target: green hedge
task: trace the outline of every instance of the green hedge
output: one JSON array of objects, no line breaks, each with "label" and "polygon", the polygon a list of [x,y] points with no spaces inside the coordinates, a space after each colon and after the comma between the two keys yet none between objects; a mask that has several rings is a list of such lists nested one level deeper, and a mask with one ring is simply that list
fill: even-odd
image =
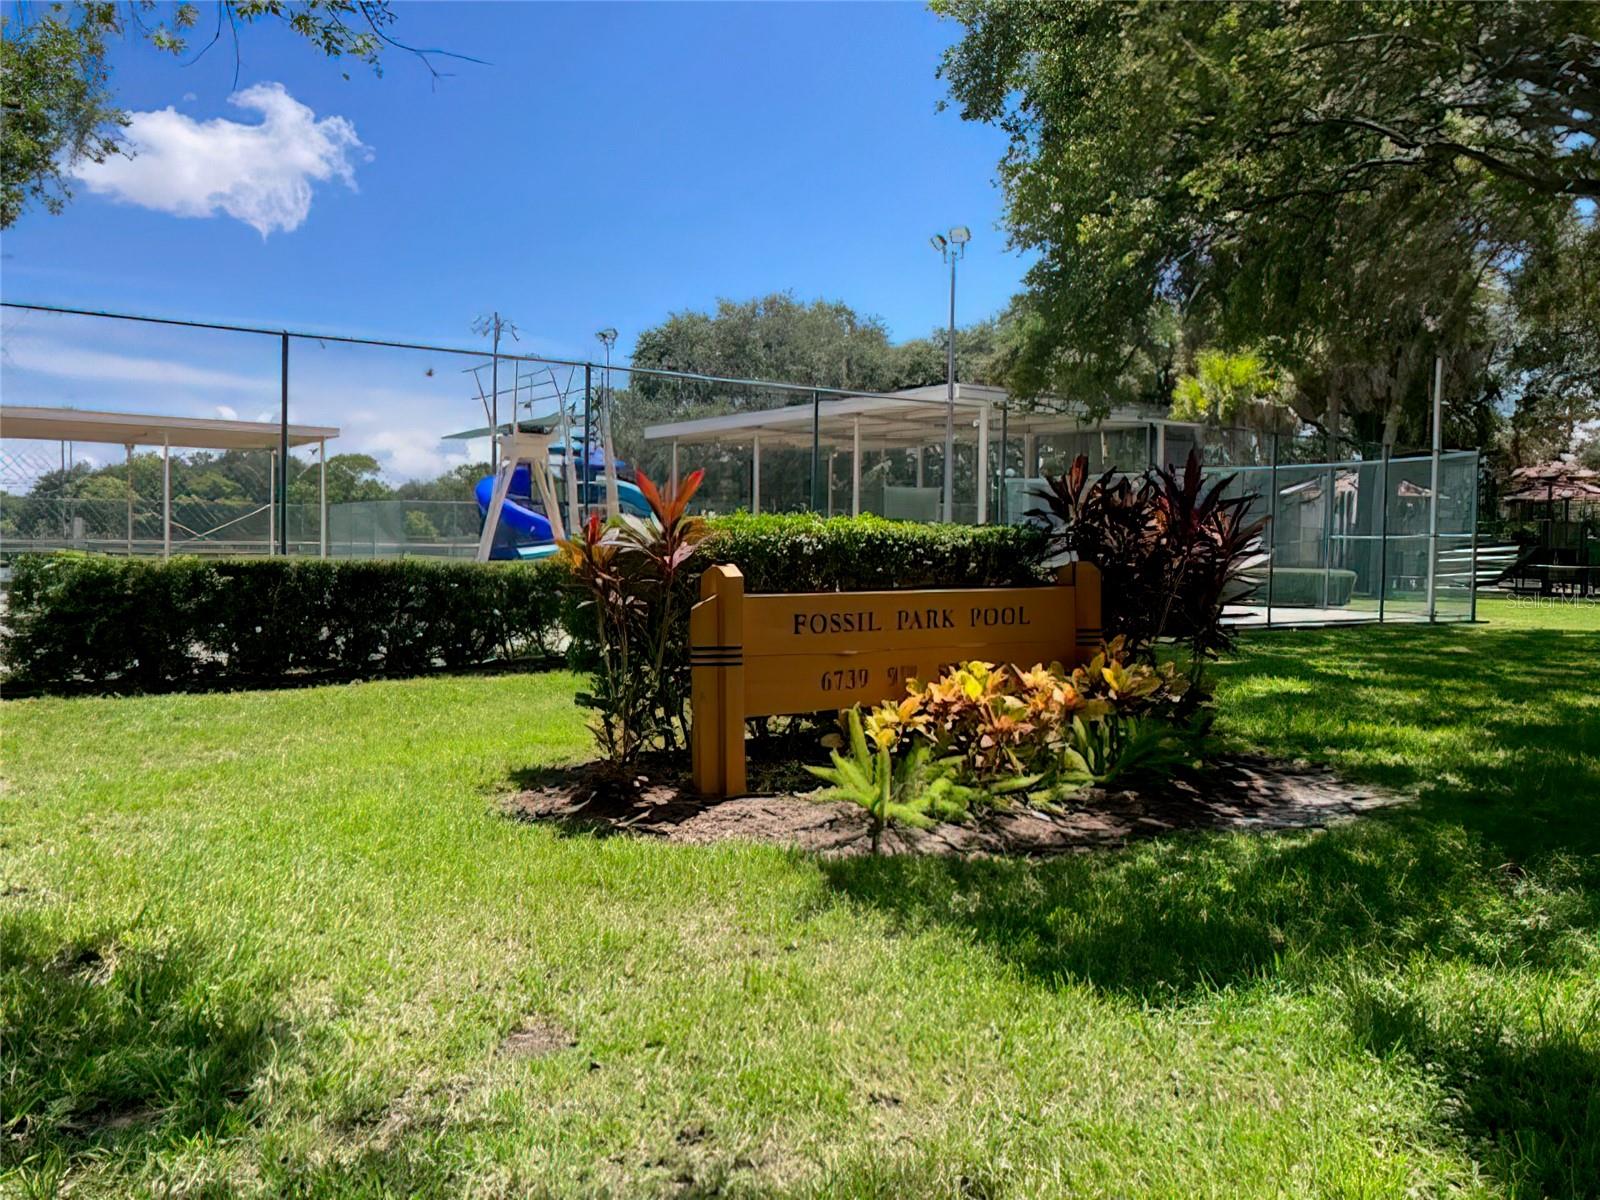
[{"label": "green hedge", "polygon": [[338,561],[305,559],[143,560],[67,553],[16,557],[0,651],[10,685],[44,689],[81,687],[155,691],[188,686],[414,673],[547,654],[558,650],[565,569],[557,563],[487,565],[419,560]]},{"label": "green hedge", "polygon": [[1048,540],[1042,531],[1023,526],[928,525],[869,516],[824,518],[816,515],[737,515],[713,520],[710,533],[696,555],[695,573],[715,563],[732,563],[742,569],[748,593],[947,587],[1018,586],[1041,581]]},{"label": "green hedge", "polygon": [[[576,601],[561,562],[484,564],[432,560],[196,559],[147,560],[63,553],[17,556],[0,650],[9,685],[38,689],[87,688],[142,690],[414,673],[566,651],[574,665],[587,665],[591,616]],[[1023,527],[929,526],[881,519],[741,515],[716,520],[691,569],[692,576],[713,563],[733,562],[745,573],[749,592],[778,592],[1021,585],[1042,579],[1043,536]]]}]

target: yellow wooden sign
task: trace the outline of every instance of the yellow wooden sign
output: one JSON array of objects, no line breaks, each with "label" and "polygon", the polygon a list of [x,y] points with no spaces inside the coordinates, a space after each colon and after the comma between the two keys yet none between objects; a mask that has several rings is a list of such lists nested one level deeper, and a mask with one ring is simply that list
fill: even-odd
[{"label": "yellow wooden sign", "polygon": [[1102,642],[1099,573],[1090,563],[1063,567],[1055,587],[745,595],[743,576],[735,566],[715,566],[701,575],[701,599],[690,613],[693,782],[703,795],[733,795],[745,791],[744,721],[747,717],[814,712],[904,697],[909,680],[934,678],[948,664],[975,659],[1028,666],[1055,661],[1070,664],[1090,658]]}]

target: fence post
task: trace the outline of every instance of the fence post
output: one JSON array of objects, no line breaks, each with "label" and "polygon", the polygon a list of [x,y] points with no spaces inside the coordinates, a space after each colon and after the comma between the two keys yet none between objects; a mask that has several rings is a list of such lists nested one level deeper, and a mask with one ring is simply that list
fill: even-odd
[{"label": "fence post", "polygon": [[289,409],[289,357],[290,337],[286,331],[281,334],[280,409],[279,452],[277,465],[279,484],[277,491],[278,512],[277,529],[279,555],[287,555],[288,486],[289,435],[288,431]]},{"label": "fence post", "polygon": [[1430,624],[1436,619],[1436,585],[1438,560],[1439,514],[1439,495],[1441,483],[1442,421],[1442,355],[1436,354],[1432,398],[1432,435],[1430,479],[1427,589],[1427,611]]},{"label": "fence post", "polygon": [[1327,471],[1327,484],[1323,508],[1323,531],[1322,542],[1323,576],[1322,596],[1323,620],[1327,620],[1327,614],[1331,607],[1331,572],[1333,568],[1333,549],[1334,509],[1337,503],[1338,459],[1337,432],[1331,432],[1329,461]]},{"label": "fence post", "polygon": [[1473,484],[1471,508],[1471,549],[1469,571],[1469,621],[1476,622],[1476,605],[1478,546],[1478,512],[1480,481],[1480,463],[1478,455],[1475,451],[1473,457]]},{"label": "fence post", "polygon": [[1269,508],[1267,526],[1267,589],[1266,624],[1269,629],[1272,625],[1275,570],[1276,534],[1276,523],[1278,495],[1279,435],[1276,431],[1272,435],[1272,456],[1269,477]]},{"label": "fence post", "polygon": [[1384,442],[1382,448],[1380,463],[1380,509],[1379,538],[1380,546],[1378,619],[1380,624],[1384,622],[1388,575],[1387,570],[1388,548],[1387,514],[1389,493],[1388,486],[1388,472],[1391,449],[1389,442]]},{"label": "fence post", "polygon": [[583,457],[580,478],[582,482],[580,515],[583,524],[587,524],[589,510],[591,440],[592,410],[592,364],[584,363],[584,412]]}]

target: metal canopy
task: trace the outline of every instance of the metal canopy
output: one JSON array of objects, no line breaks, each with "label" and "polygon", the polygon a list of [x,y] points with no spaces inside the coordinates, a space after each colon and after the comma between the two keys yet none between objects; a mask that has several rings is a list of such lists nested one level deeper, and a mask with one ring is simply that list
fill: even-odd
[{"label": "metal canopy", "polygon": [[[559,406],[546,412],[532,413],[516,420],[515,432],[526,434],[542,434],[550,432],[560,424],[561,410]],[[514,431],[511,422],[503,422],[497,426],[487,426],[441,435],[443,440],[470,440],[487,438],[493,435],[507,436]]]},{"label": "metal canopy", "polygon": [[[196,418],[7,405],[0,412],[0,438],[224,450],[275,449],[280,445],[281,426],[275,422]],[[290,446],[306,445],[338,438],[339,428],[291,424],[287,427]]]},{"label": "metal canopy", "polygon": [[[943,384],[886,395],[867,395],[820,401],[815,406],[817,435],[823,443],[853,443],[858,426],[862,442],[874,448],[931,446],[940,439],[947,399]],[[810,447],[813,437],[813,404],[797,404],[773,409],[741,412],[645,426],[644,438],[651,441],[675,441],[683,445],[744,442],[758,436],[764,446]],[[1188,425],[1128,409],[1113,411],[1104,421],[1090,422],[1079,416],[1060,412],[1010,410],[1006,416],[1011,437],[1138,428],[1154,425]],[[1003,389],[958,383],[956,401],[958,424],[977,424],[986,410],[998,421],[998,407],[1008,399]]]}]

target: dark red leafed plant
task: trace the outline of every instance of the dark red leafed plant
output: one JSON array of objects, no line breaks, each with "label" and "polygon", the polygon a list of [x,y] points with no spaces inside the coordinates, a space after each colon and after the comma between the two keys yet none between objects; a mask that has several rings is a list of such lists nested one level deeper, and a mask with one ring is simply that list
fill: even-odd
[{"label": "dark red leafed plant", "polygon": [[1191,450],[1180,478],[1170,467],[1159,468],[1150,479],[1155,525],[1166,565],[1165,600],[1155,637],[1172,637],[1188,643],[1197,681],[1204,662],[1232,646],[1232,634],[1222,620],[1224,604],[1247,590],[1252,581],[1249,568],[1260,558],[1267,517],[1252,519],[1250,510],[1259,497],[1252,493],[1227,495],[1237,476],[1229,475],[1204,488],[1202,467],[1197,451]]},{"label": "dark red leafed plant", "polygon": [[1153,660],[1156,642],[1166,639],[1182,642],[1190,650],[1194,680],[1198,684],[1204,662],[1231,646],[1231,634],[1221,619],[1224,604],[1248,587],[1250,565],[1259,554],[1265,519],[1250,519],[1255,495],[1227,495],[1235,476],[1228,476],[1206,487],[1199,455],[1192,451],[1180,475],[1169,469],[1149,470],[1136,482],[1111,470],[1091,480],[1086,457],[1078,456],[1065,475],[1046,480],[1046,487],[1035,493],[1045,504],[1028,515],[1054,519],[1054,546],[1098,567],[1102,576],[1106,635],[1123,638],[1131,654]]}]

